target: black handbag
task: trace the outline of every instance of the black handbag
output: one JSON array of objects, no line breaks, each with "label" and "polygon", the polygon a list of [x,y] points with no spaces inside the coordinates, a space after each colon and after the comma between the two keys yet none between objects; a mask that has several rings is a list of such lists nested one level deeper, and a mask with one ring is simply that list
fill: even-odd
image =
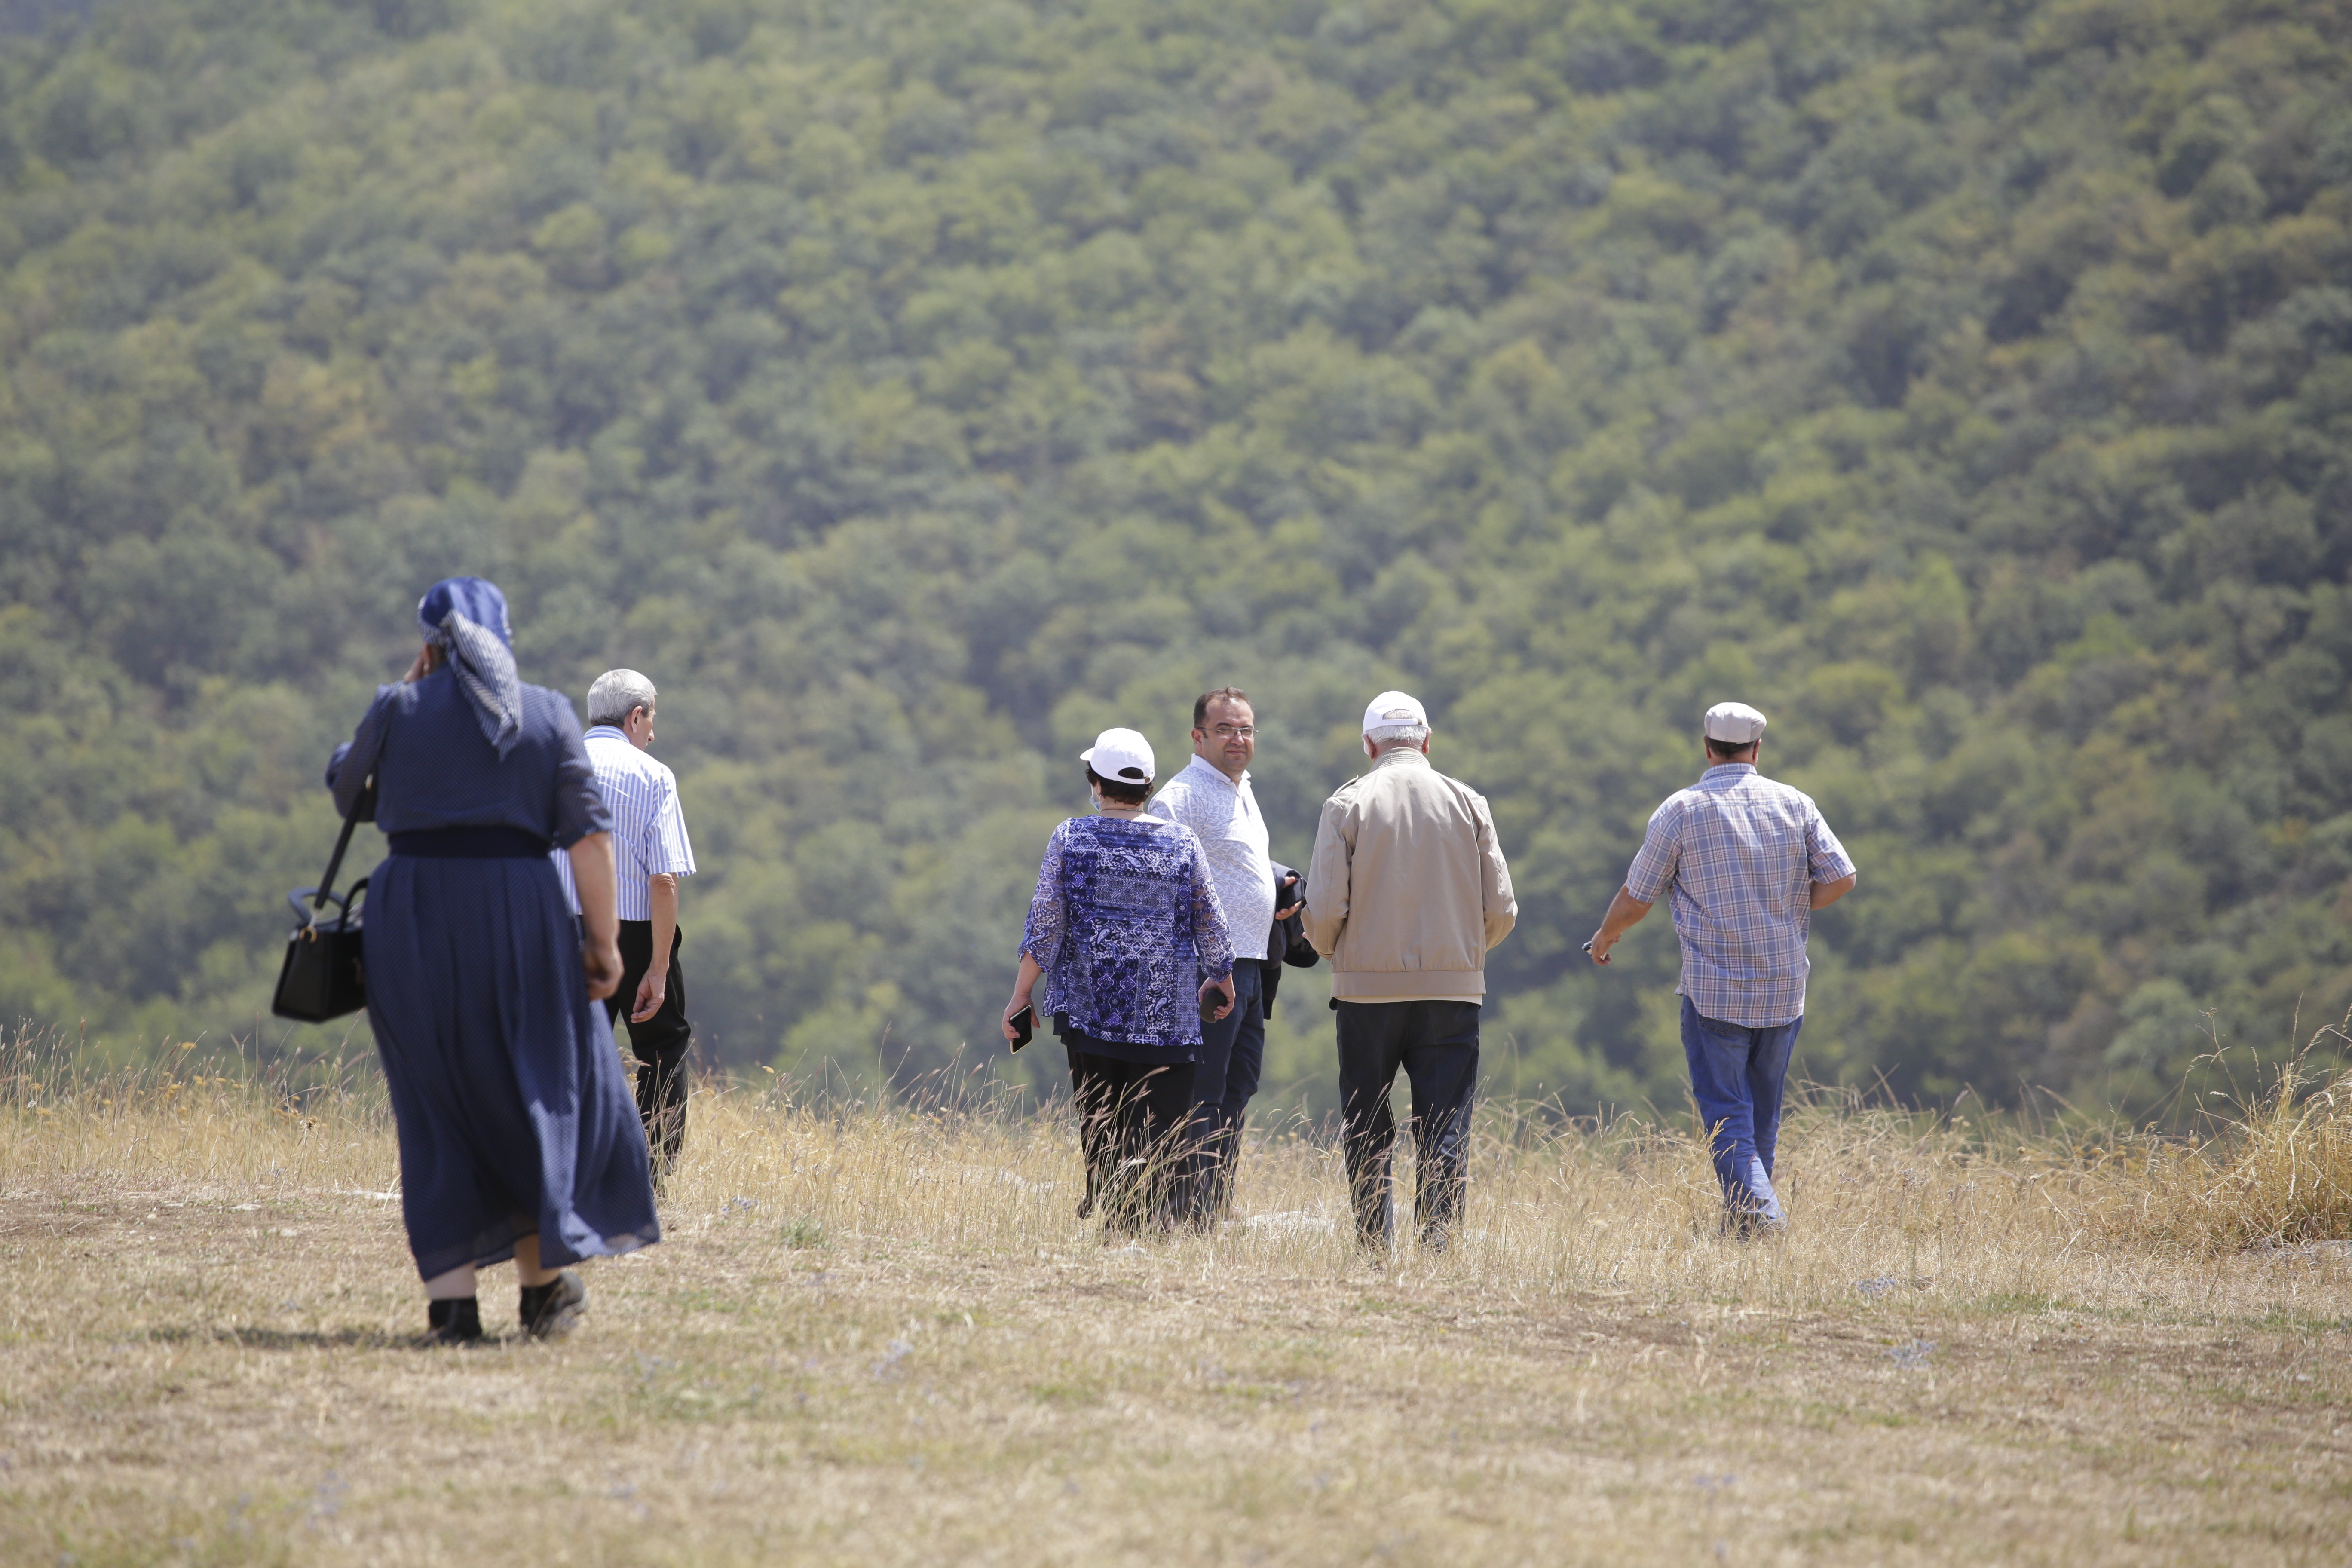
[{"label": "black handbag", "polygon": [[339,898],[332,888],[353,831],[373,790],[373,779],[344,821],[320,886],[295,889],[287,896],[303,923],[290,935],[271,1006],[275,1015],[308,1023],[321,1023],[361,1010],[365,1005],[362,900],[369,879],[362,878]]}]

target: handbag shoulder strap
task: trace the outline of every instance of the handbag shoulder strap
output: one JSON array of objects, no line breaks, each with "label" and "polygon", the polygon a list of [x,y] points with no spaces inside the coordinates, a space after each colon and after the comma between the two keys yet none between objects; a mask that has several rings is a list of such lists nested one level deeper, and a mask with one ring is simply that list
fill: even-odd
[{"label": "handbag shoulder strap", "polygon": [[356,801],[351,813],[346,815],[321,882],[316,890],[313,904],[313,915],[321,912],[331,895],[336,877],[359,818],[360,806],[374,785],[372,778]]}]

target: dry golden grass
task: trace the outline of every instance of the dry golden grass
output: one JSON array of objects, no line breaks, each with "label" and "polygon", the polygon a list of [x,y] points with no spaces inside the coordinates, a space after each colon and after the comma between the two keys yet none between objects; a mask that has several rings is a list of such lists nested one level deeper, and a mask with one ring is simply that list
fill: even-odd
[{"label": "dry golden grass", "polygon": [[[2352,1259],[2315,1238],[2344,1236],[2345,1098],[2290,1099],[2227,1148],[2021,1137],[1990,1146],[1963,1127],[1817,1104],[1797,1116],[1781,1155],[1794,1230],[1760,1245],[1717,1238],[1711,1176],[1686,1138],[1631,1129],[1553,1132],[1490,1111],[1461,1245],[1371,1268],[1347,1245],[1335,1157],[1304,1136],[1255,1147],[1243,1172],[1240,1223],[1219,1235],[1108,1247],[1072,1214],[1078,1184],[1073,1135],[1052,1119],[870,1110],[823,1116],[751,1091],[699,1096],[663,1246],[591,1268],[587,1325],[560,1346],[514,1341],[511,1271],[488,1275],[489,1348],[414,1349],[423,1314],[399,1230],[390,1132],[363,1089],[289,1100],[265,1085],[166,1071],[77,1083],[19,1073],[0,1113],[0,1563],[2343,1563],[2352,1526]],[[2256,1211],[2291,1187],[2274,1225]]]},{"label": "dry golden grass", "polygon": [[2231,1121],[2223,1136],[2209,1146],[2155,1146],[2144,1156],[2144,1177],[2113,1222],[2122,1232],[2213,1254],[2306,1243],[2340,1243],[2352,1234],[2352,1073],[2343,1074],[2309,1093],[2299,1063],[2281,1068],[2271,1094]]}]

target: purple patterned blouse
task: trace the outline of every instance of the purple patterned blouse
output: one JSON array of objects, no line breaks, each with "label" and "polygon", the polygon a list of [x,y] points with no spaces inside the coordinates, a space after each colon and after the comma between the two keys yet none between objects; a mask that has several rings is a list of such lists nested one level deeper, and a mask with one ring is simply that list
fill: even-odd
[{"label": "purple patterned blouse", "polygon": [[1234,965],[1226,926],[1201,843],[1191,828],[1150,817],[1088,816],[1065,820],[1049,838],[1020,950],[1047,971],[1040,1015],[1054,1016],[1057,1031],[1127,1048],[1113,1053],[1148,1061],[1192,1061],[1202,1039],[1197,993],[1202,977],[1223,979]]}]

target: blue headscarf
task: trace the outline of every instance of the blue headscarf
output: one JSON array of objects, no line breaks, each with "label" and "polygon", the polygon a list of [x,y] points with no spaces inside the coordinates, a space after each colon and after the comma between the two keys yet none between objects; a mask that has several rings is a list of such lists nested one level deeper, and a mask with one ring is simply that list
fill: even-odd
[{"label": "blue headscarf", "polygon": [[520,684],[510,647],[510,633],[506,598],[496,585],[479,577],[452,577],[436,584],[418,604],[418,620],[428,642],[440,650],[500,759],[509,755],[520,738]]}]

